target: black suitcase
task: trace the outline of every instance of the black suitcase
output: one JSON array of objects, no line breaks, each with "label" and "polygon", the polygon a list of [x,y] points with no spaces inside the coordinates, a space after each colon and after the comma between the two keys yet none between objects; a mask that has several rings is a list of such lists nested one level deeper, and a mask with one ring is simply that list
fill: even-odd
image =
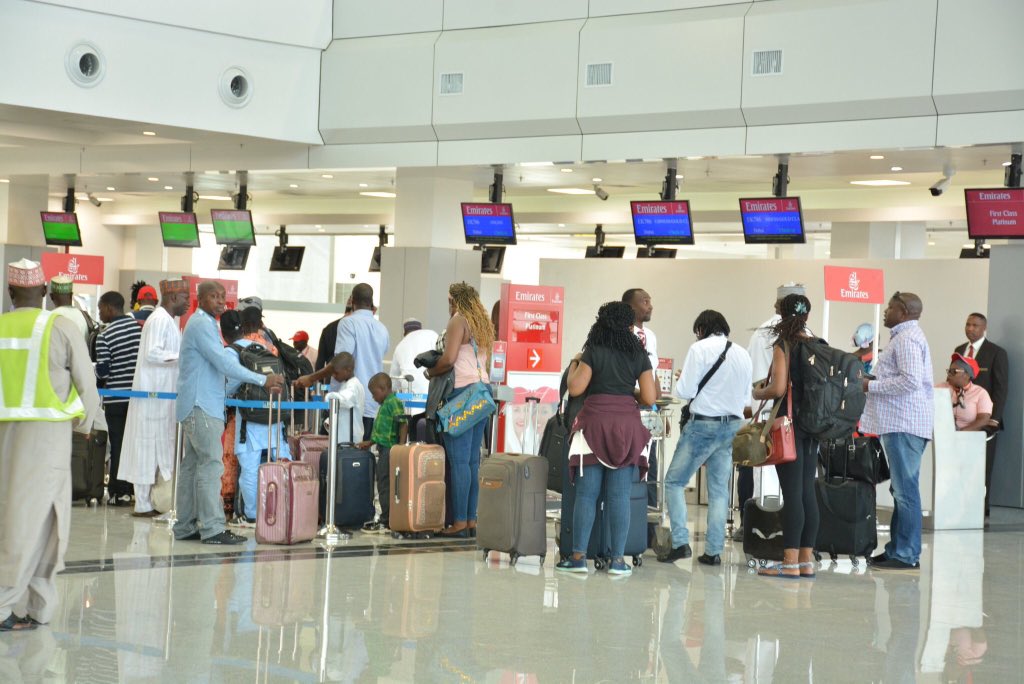
[{"label": "black suitcase", "polygon": [[[642,555],[648,547],[647,504],[647,483],[641,481],[637,478],[632,485],[630,492],[630,522],[624,552],[624,556],[632,556],[633,564],[639,567],[642,563]],[[605,496],[603,491],[597,502],[597,509],[588,545],[586,557],[595,561],[595,569],[600,570],[611,561],[610,539],[611,535],[609,518],[605,513]],[[574,521],[573,513],[577,483],[571,481],[566,477],[562,494],[561,519],[557,539],[560,559],[567,559],[573,552],[572,545]]]},{"label": "black suitcase", "polygon": [[[334,484],[335,492],[334,524],[340,528],[360,528],[364,523],[374,520],[376,512],[373,501],[374,483],[374,459],[369,451],[357,448],[352,444],[339,444],[337,448],[337,461],[336,480]],[[320,511],[327,513],[329,449],[322,453],[319,465],[320,495]],[[350,436],[354,421],[354,411],[349,409]]]},{"label": "black suitcase", "polygon": [[72,500],[78,500],[83,499],[87,501],[103,499],[105,480],[105,466],[107,439],[107,432],[98,430],[91,439],[88,435],[72,432],[71,472],[72,480]]},{"label": "black suitcase", "polygon": [[545,425],[540,447],[540,455],[546,459],[548,464],[547,481],[547,489],[559,493],[563,492],[564,471],[569,445],[569,432],[563,421],[563,417],[560,410]]},{"label": "black suitcase", "polygon": [[764,566],[770,561],[783,561],[783,538],[780,497],[768,496],[758,499],[749,499],[743,505],[743,549],[749,567]]},{"label": "black suitcase", "polygon": [[876,514],[876,495],[875,486],[865,482],[837,477],[824,477],[816,480],[815,487],[820,519],[816,548],[817,553],[829,553],[834,561],[839,554],[848,555],[854,560],[859,556],[869,557],[877,545]]}]

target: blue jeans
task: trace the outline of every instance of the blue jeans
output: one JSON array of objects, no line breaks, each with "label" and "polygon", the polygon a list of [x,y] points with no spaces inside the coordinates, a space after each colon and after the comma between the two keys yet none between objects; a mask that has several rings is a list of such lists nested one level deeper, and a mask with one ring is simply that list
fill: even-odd
[{"label": "blue jeans", "polygon": [[885,547],[885,556],[910,564],[918,563],[921,551],[922,513],[919,479],[922,455],[928,440],[909,433],[888,433],[880,436],[882,447],[889,464],[891,475],[890,491],[895,499],[891,523],[890,540]]},{"label": "blue jeans", "polygon": [[616,469],[611,469],[599,464],[582,466],[582,474],[576,474],[576,495],[573,511],[573,535],[572,546],[574,553],[585,556],[591,535],[597,509],[597,503],[603,488],[605,496],[605,514],[608,519],[610,531],[609,547],[613,559],[623,557],[630,524],[630,495],[632,484],[638,476],[636,466],[627,466]]},{"label": "blue jeans", "polygon": [[732,441],[743,421],[739,419],[722,422],[691,419],[686,425],[678,442],[674,456],[665,476],[665,495],[671,525],[672,547],[676,548],[689,543],[689,531],[687,525],[687,511],[684,488],[701,465],[705,465],[708,479],[708,494],[707,533],[705,553],[709,555],[720,555],[724,548],[725,528],[729,502],[729,483],[732,465]]},{"label": "blue jeans", "polygon": [[[447,433],[443,433],[443,440],[449,466],[451,470],[451,501],[453,509],[453,523],[459,523],[469,521],[476,521],[479,490],[478,476],[481,447],[486,429],[489,424],[489,420],[482,420],[458,437],[453,437]],[[467,388],[460,388],[451,395],[456,396]]]},{"label": "blue jeans", "polygon": [[224,430],[224,421],[207,415],[196,406],[182,423],[184,442],[184,451],[179,473],[177,512],[178,520],[173,529],[176,538],[181,539],[198,531],[203,539],[218,535],[225,530],[225,517],[221,495],[221,480],[223,473],[223,449],[221,441]]}]

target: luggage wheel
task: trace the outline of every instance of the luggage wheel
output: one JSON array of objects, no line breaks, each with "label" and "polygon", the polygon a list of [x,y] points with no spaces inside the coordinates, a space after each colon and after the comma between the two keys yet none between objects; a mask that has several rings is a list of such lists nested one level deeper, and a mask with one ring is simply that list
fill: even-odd
[{"label": "luggage wheel", "polygon": [[760,559],[758,562],[759,564],[762,568],[767,567],[768,561],[767,559]]},{"label": "luggage wheel", "polygon": [[851,554],[850,559],[853,567],[855,568],[859,566],[859,561],[857,557],[858,556],[852,555]]},{"label": "luggage wheel", "polygon": [[754,568],[757,566],[757,562],[755,558],[751,556],[747,555],[746,560],[748,568]]},{"label": "luggage wheel", "polygon": [[605,565],[605,564],[604,560],[599,558],[595,558],[594,562],[595,568],[595,570],[600,570],[604,569]]},{"label": "luggage wheel", "polygon": [[519,558],[520,558],[520,554],[516,553],[511,553],[510,556],[510,565],[514,567],[517,563]]},{"label": "luggage wheel", "polygon": [[643,563],[643,558],[640,556],[633,556],[632,559],[632,563],[634,567],[641,567]]},{"label": "luggage wheel", "polygon": [[483,549],[482,552],[482,560],[485,561],[487,560],[490,549]]},{"label": "luggage wheel", "polygon": [[820,562],[821,560],[821,554],[818,550],[814,549],[812,553],[814,558],[816,562]]},{"label": "luggage wheel", "polygon": [[539,562],[540,566],[543,566],[546,558],[546,554],[542,554],[539,558]]}]

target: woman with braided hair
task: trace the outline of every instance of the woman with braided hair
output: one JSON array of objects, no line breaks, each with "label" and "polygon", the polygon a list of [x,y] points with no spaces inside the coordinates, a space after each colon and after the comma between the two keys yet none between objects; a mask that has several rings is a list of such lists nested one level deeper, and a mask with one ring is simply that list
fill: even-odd
[{"label": "woman with braided hair", "polygon": [[[454,390],[447,400],[456,396],[478,381],[488,382],[489,355],[494,342],[494,331],[489,314],[483,306],[476,290],[464,282],[452,284],[449,289],[449,311],[451,317],[439,345],[442,355],[434,366],[424,373],[429,378],[443,375],[454,369]],[[482,444],[488,421],[481,421],[461,435],[454,437],[444,432],[443,439],[451,475],[451,503],[453,510],[453,524],[441,533],[445,536],[462,537],[475,536],[479,488],[478,475]]]},{"label": "woman with braided hair", "polygon": [[[629,303],[609,302],[600,307],[596,321],[589,332],[583,351],[575,356],[569,366],[568,389],[570,396],[586,395],[585,402],[574,423],[570,449],[570,477],[578,480],[573,510],[572,554],[555,566],[559,571],[588,574],[586,553],[596,515],[597,503],[603,488],[610,529],[610,575],[631,575],[632,569],[623,559],[630,520],[630,489],[638,474],[642,477],[647,468],[647,448],[651,435],[641,422],[638,403],[651,406],[657,398],[655,381],[650,360],[644,348],[632,331],[635,315]],[[640,391],[635,397],[637,383]]]}]

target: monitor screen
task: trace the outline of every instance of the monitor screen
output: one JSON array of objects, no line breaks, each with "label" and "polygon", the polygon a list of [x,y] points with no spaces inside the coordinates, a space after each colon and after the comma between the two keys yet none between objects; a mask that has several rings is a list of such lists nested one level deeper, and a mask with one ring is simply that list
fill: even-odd
[{"label": "monitor screen", "polygon": [[745,243],[750,244],[803,244],[805,239],[800,202],[798,197],[739,199]]},{"label": "monitor screen", "polygon": [[277,246],[274,250],[270,264],[270,271],[299,271],[304,257],[305,246],[297,246],[285,247]]},{"label": "monitor screen", "polygon": [[675,244],[693,245],[694,241],[688,200],[677,200],[675,201],[630,201],[635,240],[637,245]]},{"label": "monitor screen", "polygon": [[636,258],[660,258],[675,259],[677,254],[677,250],[668,248],[655,248],[648,253],[648,250],[645,246],[637,250]]},{"label": "monitor screen", "polygon": [[250,250],[250,246],[238,245],[228,245],[223,248],[220,257],[218,265],[218,270],[245,270]]},{"label": "monitor screen", "polygon": [[476,203],[465,203],[461,203],[466,244],[473,244],[516,245],[516,237],[513,213],[511,204]]},{"label": "monitor screen", "polygon": [[625,249],[625,246],[602,246],[600,249],[595,246],[587,246],[585,256],[587,258],[623,258]]},{"label": "monitor screen", "polygon": [[255,245],[254,229],[250,210],[231,210],[211,209],[211,215],[216,243],[226,245],[246,245],[251,246]]},{"label": "monitor screen", "polygon": [[971,239],[1024,239],[1024,188],[1004,188],[989,189],[965,189],[968,234]]},{"label": "monitor screen", "polygon": [[41,218],[44,232],[45,244],[60,246],[82,246],[81,236],[76,213],[63,213],[41,212]]},{"label": "monitor screen", "polygon": [[200,246],[196,213],[184,212],[159,212],[159,218],[164,247],[176,247],[195,248]]},{"label": "monitor screen", "polygon": [[502,246],[494,247],[484,246],[481,252],[481,274],[500,274],[502,270],[506,247]]}]

